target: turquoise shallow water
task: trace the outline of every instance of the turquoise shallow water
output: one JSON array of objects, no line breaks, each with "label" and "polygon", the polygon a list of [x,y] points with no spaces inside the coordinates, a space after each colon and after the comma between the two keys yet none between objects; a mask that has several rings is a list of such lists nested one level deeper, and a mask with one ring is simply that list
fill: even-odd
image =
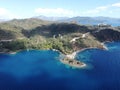
[{"label": "turquoise shallow water", "polygon": [[40,50],[22,51],[14,55],[10,54],[0,54],[0,90],[120,90],[120,42],[111,42],[113,43],[108,43],[106,44],[109,49],[108,51],[104,50],[94,49],[89,49],[84,51],[77,54],[76,58],[88,64],[86,68],[78,69],[72,68],[63,64],[59,62],[59,52],[48,50],[44,51]]}]

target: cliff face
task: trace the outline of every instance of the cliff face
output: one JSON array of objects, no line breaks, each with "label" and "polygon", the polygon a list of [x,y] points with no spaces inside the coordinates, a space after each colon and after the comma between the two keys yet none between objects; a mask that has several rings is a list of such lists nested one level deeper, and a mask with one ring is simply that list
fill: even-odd
[{"label": "cliff face", "polygon": [[109,41],[120,41],[120,31],[119,31],[112,29],[105,29],[101,30],[97,32],[93,32],[92,34],[95,38],[96,36],[96,39],[102,42]]}]

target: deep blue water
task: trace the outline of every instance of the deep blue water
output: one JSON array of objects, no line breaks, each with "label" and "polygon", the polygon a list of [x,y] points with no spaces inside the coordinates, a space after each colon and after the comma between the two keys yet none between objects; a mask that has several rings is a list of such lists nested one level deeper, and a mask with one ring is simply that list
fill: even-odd
[{"label": "deep blue water", "polygon": [[14,55],[10,54],[0,54],[0,90],[120,90],[120,42],[111,42],[113,43],[106,44],[109,49],[108,51],[104,50],[96,49],[89,49],[77,54],[76,58],[88,64],[86,68],[78,69],[72,68],[63,64],[59,62],[59,52],[49,50],[44,51],[40,50],[41,51],[36,50],[26,51],[22,51]]}]

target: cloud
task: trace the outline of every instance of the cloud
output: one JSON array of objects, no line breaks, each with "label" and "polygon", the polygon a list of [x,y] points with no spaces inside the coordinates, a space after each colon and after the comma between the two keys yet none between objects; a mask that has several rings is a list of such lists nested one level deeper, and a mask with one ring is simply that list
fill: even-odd
[{"label": "cloud", "polygon": [[116,3],[111,5],[114,7],[120,7],[120,3]]},{"label": "cloud", "polygon": [[94,14],[107,13],[114,13],[112,12],[117,13],[118,10],[120,6],[120,3],[114,3],[114,4],[103,6],[97,7],[94,9],[85,11],[84,14]]},{"label": "cloud", "polygon": [[7,12],[7,10],[3,8],[0,8],[0,15],[2,13],[3,14]]},{"label": "cloud", "polygon": [[108,6],[100,6],[102,7],[97,7],[96,10],[100,11],[104,11],[108,9],[110,7]]},{"label": "cloud", "polygon": [[36,10],[35,8],[35,13],[39,14],[39,15],[52,16],[69,16],[67,17],[71,16],[74,16],[75,12],[74,11],[61,8],[37,8]]},{"label": "cloud", "polygon": [[8,10],[4,8],[0,8],[0,19],[7,19],[20,18],[18,16],[13,14],[13,13]]},{"label": "cloud", "polygon": [[108,10],[108,8],[111,6],[102,6],[98,7],[94,8],[96,9],[89,10],[83,13],[90,14],[94,14],[102,12]]}]

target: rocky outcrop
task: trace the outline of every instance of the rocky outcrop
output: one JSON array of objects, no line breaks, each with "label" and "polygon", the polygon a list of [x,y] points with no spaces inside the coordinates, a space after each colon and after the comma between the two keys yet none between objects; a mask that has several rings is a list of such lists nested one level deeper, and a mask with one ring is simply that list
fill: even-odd
[{"label": "rocky outcrop", "polygon": [[93,32],[91,33],[97,40],[102,42],[109,41],[120,41],[120,31],[119,31],[115,29],[103,29],[97,32]]}]

